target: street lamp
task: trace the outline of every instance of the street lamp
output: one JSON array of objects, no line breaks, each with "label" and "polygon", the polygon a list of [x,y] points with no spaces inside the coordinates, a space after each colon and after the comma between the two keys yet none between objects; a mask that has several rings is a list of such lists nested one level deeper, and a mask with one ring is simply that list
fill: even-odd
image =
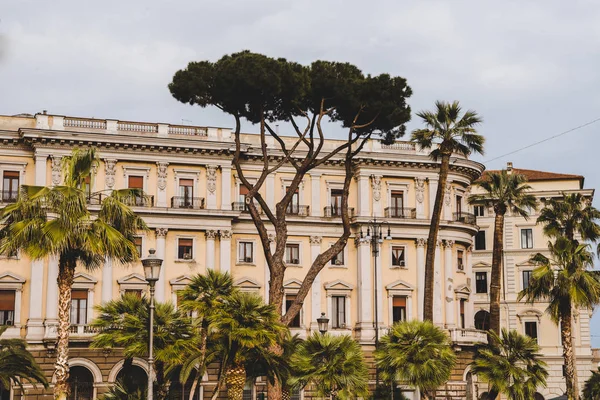
[{"label": "street lamp", "polygon": [[317,322],[319,331],[321,334],[325,334],[327,332],[328,328],[329,319],[326,316],[324,312],[322,312],[320,318],[317,318]]},{"label": "street lamp", "polygon": [[155,249],[149,249],[149,256],[142,260],[145,278],[149,284],[150,294],[150,310],[149,333],[149,345],[148,368],[148,387],[147,400],[153,400],[153,366],[154,362],[153,353],[153,336],[154,314],[154,310],[155,306],[154,303],[155,285],[159,278],[160,271],[163,260],[158,258],[155,254]]},{"label": "street lamp", "polygon": [[[375,348],[377,349],[379,345],[379,327],[378,304],[378,299],[377,258],[379,254],[379,245],[383,243],[384,240],[392,240],[390,224],[384,221],[374,218],[367,223],[367,231],[366,238],[363,234],[362,227],[360,233],[360,237],[370,241],[372,252],[374,259],[374,308],[375,316],[374,314],[375,336]],[[376,391],[379,386],[379,370],[376,366]],[[387,234],[384,239],[383,233],[384,226],[387,226]]]}]

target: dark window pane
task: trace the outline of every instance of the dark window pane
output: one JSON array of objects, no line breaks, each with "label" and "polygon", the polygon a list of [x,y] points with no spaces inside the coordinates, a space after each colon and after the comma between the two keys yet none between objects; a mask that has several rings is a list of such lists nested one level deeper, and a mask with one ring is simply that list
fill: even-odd
[{"label": "dark window pane", "polygon": [[488,291],[487,278],[487,272],[476,272],[476,293],[487,293]]},{"label": "dark window pane", "polygon": [[475,250],[485,250],[486,248],[486,241],[485,232],[486,231],[482,230],[476,234],[475,239]]}]

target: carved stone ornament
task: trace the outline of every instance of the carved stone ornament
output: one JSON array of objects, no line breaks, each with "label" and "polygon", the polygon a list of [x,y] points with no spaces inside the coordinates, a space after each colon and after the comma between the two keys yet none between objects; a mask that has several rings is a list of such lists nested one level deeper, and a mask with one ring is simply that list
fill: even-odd
[{"label": "carved stone ornament", "polygon": [[370,244],[370,240],[364,237],[362,239],[360,236],[356,236],[355,239],[355,246],[366,245]]},{"label": "carved stone ornament", "polygon": [[415,179],[416,199],[418,203],[422,203],[424,200],[425,183],[426,179],[422,177],[416,177]]},{"label": "carved stone ornament", "polygon": [[322,237],[320,236],[310,236],[309,240],[311,245],[320,245],[322,242]]},{"label": "carved stone ornament", "polygon": [[60,156],[53,156],[51,157],[52,163],[52,167],[51,165],[52,173],[51,171],[52,181],[53,185],[59,185],[61,182],[62,157]]},{"label": "carved stone ornament", "polygon": [[105,182],[106,186],[108,189],[112,189],[115,183],[115,178],[116,166],[117,160],[113,159],[106,159],[104,160],[105,164]]},{"label": "carved stone ornament", "polygon": [[444,244],[446,248],[450,248],[451,249],[454,245],[454,241],[452,240],[446,240],[445,239]]},{"label": "carved stone ornament", "polygon": [[445,195],[445,203],[448,207],[451,203],[451,193],[452,185],[449,183],[446,184]]},{"label": "carved stone ornament", "polygon": [[166,237],[167,233],[168,233],[168,229],[166,228],[156,228],[156,237],[158,238],[162,238]]},{"label": "carved stone ornament", "polygon": [[217,236],[217,231],[215,230],[207,230],[205,233],[207,239],[212,240],[214,240]]},{"label": "carved stone ornament", "polygon": [[427,242],[427,239],[421,238],[419,238],[415,240],[417,247],[425,247]]},{"label": "carved stone ornament", "polygon": [[270,243],[274,243],[276,238],[276,235],[274,234],[268,234],[268,240]]},{"label": "carved stone ornament", "polygon": [[209,193],[214,194],[216,190],[216,182],[217,176],[216,172],[217,170],[217,166],[212,165],[208,165],[206,166],[207,170],[207,188],[209,192]]},{"label": "carved stone ornament", "polygon": [[373,197],[374,201],[380,201],[381,197],[381,176],[377,175],[371,175],[372,183]]},{"label": "carved stone ornament", "polygon": [[164,190],[166,189],[167,181],[167,168],[169,164],[168,162],[157,162],[157,185],[160,190]]},{"label": "carved stone ornament", "polygon": [[220,233],[221,240],[222,239],[231,239],[232,235],[232,232],[228,230],[222,230]]}]

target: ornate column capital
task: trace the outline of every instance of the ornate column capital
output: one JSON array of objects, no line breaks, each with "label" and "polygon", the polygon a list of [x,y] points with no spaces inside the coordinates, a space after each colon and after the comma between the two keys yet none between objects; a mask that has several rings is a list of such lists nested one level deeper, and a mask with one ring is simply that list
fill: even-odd
[{"label": "ornate column capital", "polygon": [[207,230],[205,233],[206,238],[209,240],[215,240],[217,236],[217,231],[215,230]]},{"label": "ornate column capital", "polygon": [[322,242],[322,237],[320,236],[310,236],[309,241],[311,245],[320,245]]},{"label": "ornate column capital", "polygon": [[221,239],[231,239],[232,235],[232,232],[229,230],[222,230],[221,229],[220,234]]},{"label": "ornate column capital", "polygon": [[158,238],[162,238],[166,237],[166,236],[168,232],[168,228],[156,228],[156,232],[155,230],[156,236]]},{"label": "ornate column capital", "polygon": [[436,247],[443,247],[444,245],[443,241],[444,243],[444,241],[440,239],[438,239],[436,243]]},{"label": "ornate column capital", "polygon": [[168,162],[157,162],[157,185],[160,190],[165,190],[166,186],[167,178],[167,168],[169,164]]},{"label": "ornate column capital", "polygon": [[446,249],[452,249],[454,245],[454,241],[452,240],[443,240],[444,244],[443,244]]},{"label": "ornate column capital", "polygon": [[356,237],[355,238],[355,243],[356,247],[358,247],[362,245],[368,245],[370,244],[370,240],[366,238],[362,238],[358,236]]},{"label": "ornate column capital", "polygon": [[469,253],[472,253],[473,249],[473,246],[471,245],[469,246],[468,246],[466,250],[468,254]]},{"label": "ornate column capital", "polygon": [[427,243],[427,239],[421,238],[417,238],[419,239],[415,239],[416,245],[418,247],[425,247]]}]

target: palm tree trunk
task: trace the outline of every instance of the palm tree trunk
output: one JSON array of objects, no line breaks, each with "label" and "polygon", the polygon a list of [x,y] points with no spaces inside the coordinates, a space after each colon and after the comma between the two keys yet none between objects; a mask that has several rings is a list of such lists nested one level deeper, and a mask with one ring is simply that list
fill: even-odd
[{"label": "palm tree trunk", "polygon": [[494,389],[490,389],[488,392],[486,399],[487,400],[496,400],[496,397],[497,399],[499,393],[498,391]]},{"label": "palm tree trunk", "polygon": [[192,384],[189,395],[189,400],[194,400],[195,393],[199,382],[201,378],[200,371],[198,370],[197,369],[195,377]]},{"label": "palm tree trunk", "polygon": [[560,320],[561,322],[561,336],[563,347],[563,355],[565,364],[566,376],[566,392],[568,400],[579,400],[578,380],[572,341],[572,316],[571,305],[569,301],[568,306],[562,307],[563,309]]},{"label": "palm tree trunk", "polygon": [[246,373],[245,368],[241,365],[235,365],[226,370],[226,379],[228,399],[231,400],[243,400],[243,392],[245,384],[246,377]]},{"label": "palm tree trunk", "polygon": [[165,379],[165,372],[164,374],[165,369],[164,362],[158,361],[155,363],[156,377],[155,375],[157,385],[156,396],[157,400],[164,400],[167,398],[170,385],[170,380]]},{"label": "palm tree trunk", "polygon": [[215,387],[211,396],[211,400],[216,400],[218,397],[223,383],[223,379],[225,364],[222,360],[219,365],[219,369],[217,379],[217,384]]},{"label": "palm tree trunk", "polygon": [[[434,291],[434,266],[436,245],[440,222],[445,188],[449,171],[450,154],[444,154],[441,158],[441,162],[438,186],[433,210],[428,238],[425,265],[425,276],[423,320],[433,321],[433,313]],[[436,294],[441,296],[441,293]]]},{"label": "palm tree trunk", "polygon": [[500,304],[503,269],[502,257],[503,249],[504,212],[500,211],[496,211],[494,231],[494,237],[492,261],[490,289],[490,329],[500,335]]},{"label": "palm tree trunk", "polygon": [[61,255],[59,262],[59,272],[57,280],[59,293],[58,306],[58,335],[56,349],[56,357],[55,370],[56,382],[54,388],[54,396],[55,400],[66,400],[69,393],[69,387],[67,381],[69,374],[68,358],[69,346],[70,313],[71,305],[71,292],[76,264],[76,260],[67,258],[66,256]]}]

